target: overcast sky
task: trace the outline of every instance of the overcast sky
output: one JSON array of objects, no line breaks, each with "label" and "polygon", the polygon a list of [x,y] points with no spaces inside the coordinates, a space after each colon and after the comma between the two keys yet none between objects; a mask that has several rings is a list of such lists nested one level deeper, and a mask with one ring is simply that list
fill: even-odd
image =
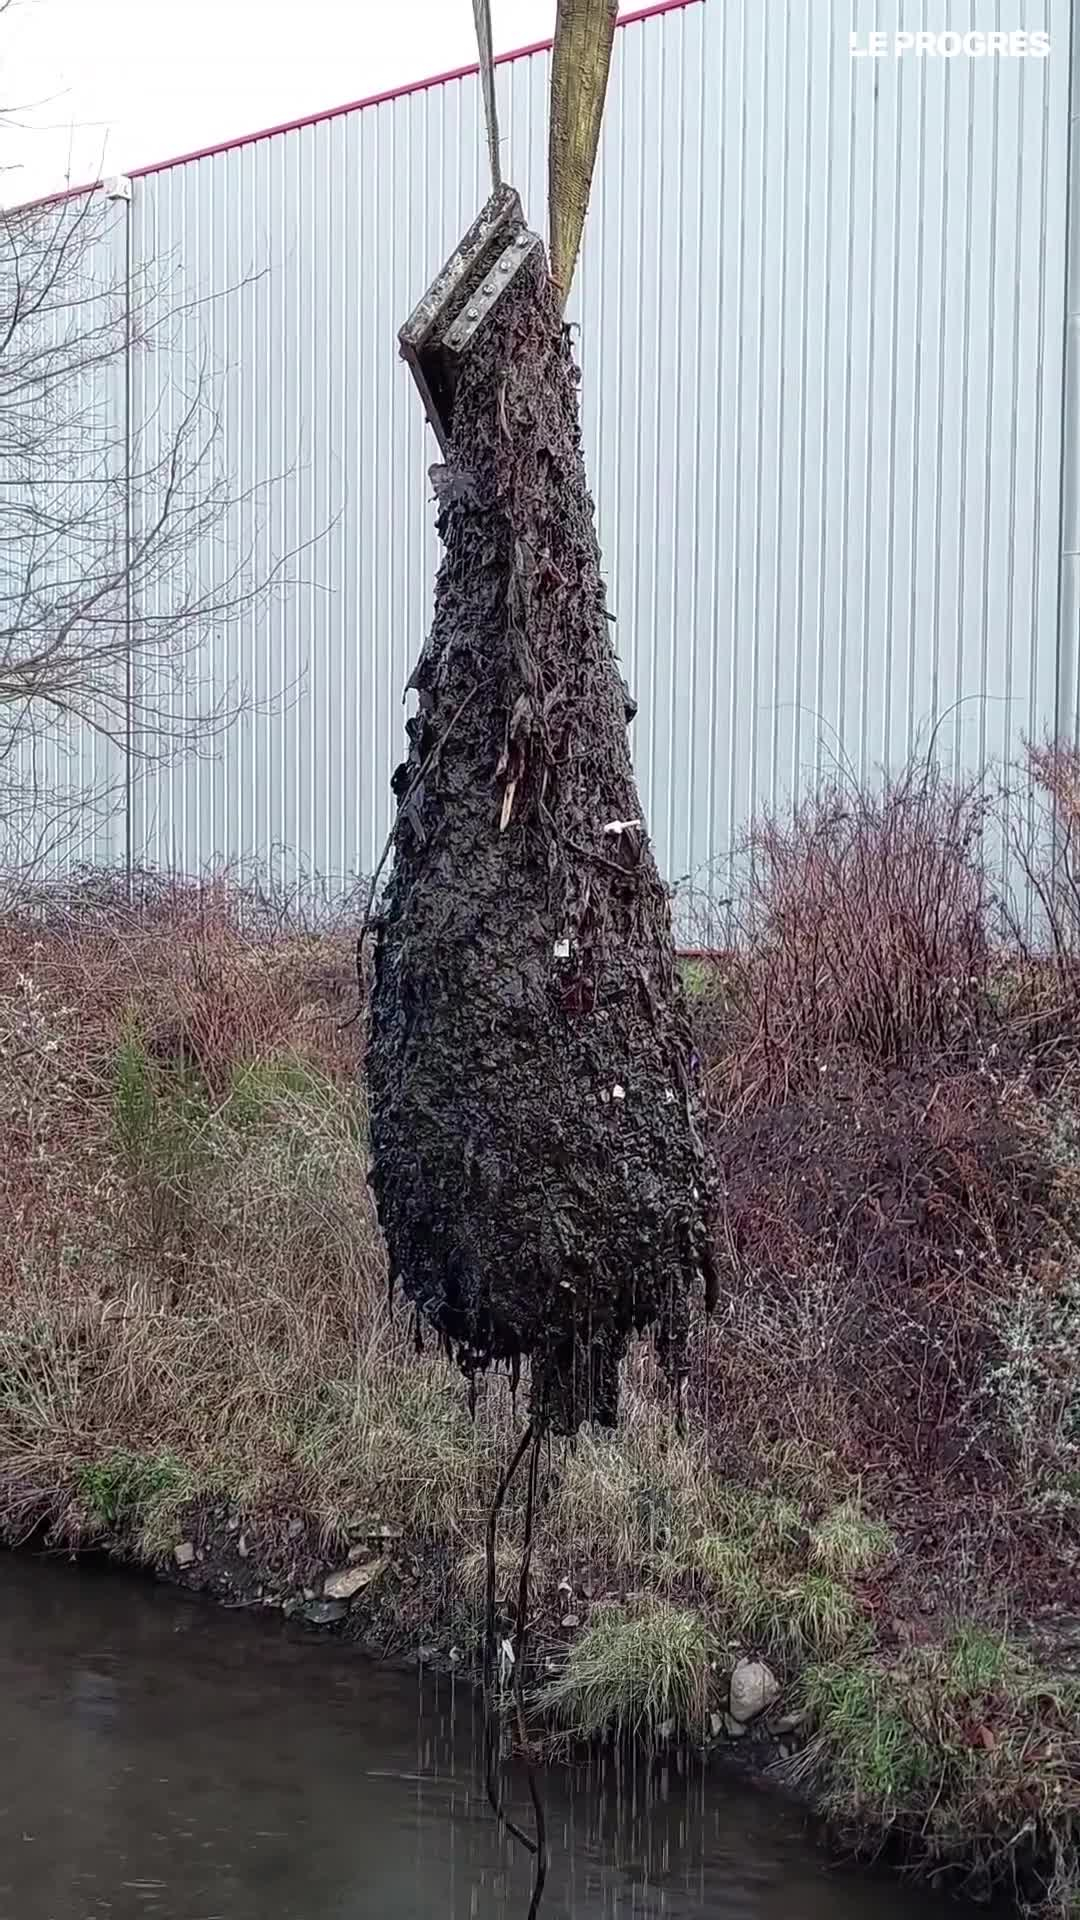
[{"label": "overcast sky", "polygon": [[[14,0],[0,19],[0,69],[3,106],[18,113],[2,135],[3,197],[9,204],[101,175],[117,173],[471,62],[475,57],[472,0]],[[551,35],[556,0],[491,0],[496,51],[508,50]],[[633,11],[640,0],[626,0],[621,11]]]}]

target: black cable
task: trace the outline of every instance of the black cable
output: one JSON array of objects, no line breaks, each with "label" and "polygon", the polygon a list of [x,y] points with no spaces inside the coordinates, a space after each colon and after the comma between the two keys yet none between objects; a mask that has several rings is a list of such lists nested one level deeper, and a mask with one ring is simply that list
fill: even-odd
[{"label": "black cable", "polygon": [[483,1671],[485,1707],[484,1734],[485,1756],[485,1778],[488,1798],[500,1828],[504,1828],[532,1854],[537,1851],[535,1842],[506,1813],[502,1803],[498,1775],[501,1742],[493,1738],[496,1721],[493,1701],[496,1655],[495,1595],[496,1583],[496,1544],[498,1520],[507,1495],[534,1434],[531,1424],[526,1430],[498,1485],[488,1516],[486,1552],[486,1622]]},{"label": "black cable", "polygon": [[539,1460],[545,1428],[540,1423],[534,1432],[530,1462],[515,1632],[515,1694],[519,1739],[523,1754],[535,1828],[535,1864],[532,1895],[527,1920],[536,1920],[546,1881],[549,1859],[545,1809],[536,1778],[526,1733],[523,1693],[523,1676],[529,1624],[528,1604]]}]

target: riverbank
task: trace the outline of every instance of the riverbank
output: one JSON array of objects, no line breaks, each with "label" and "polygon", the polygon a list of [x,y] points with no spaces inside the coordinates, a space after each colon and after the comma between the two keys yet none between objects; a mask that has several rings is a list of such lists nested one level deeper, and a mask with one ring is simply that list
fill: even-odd
[{"label": "riverbank", "polygon": [[[544,1465],[532,1583],[534,1736],[752,1745],[825,1814],[842,1847],[894,1857],[955,1888],[1012,1890],[1053,1920],[1080,1912],[1080,1686],[1071,1669],[1080,1608],[1080,1003],[1072,960],[1078,928],[1063,922],[1044,958],[1002,931],[979,850],[984,803],[925,778],[761,828],[747,926],[724,964],[689,970],[712,1137],[725,1195],[721,1313],[696,1331],[682,1434],[645,1348],[630,1357],[621,1430],[553,1445]],[[0,1257],[0,1535],[110,1551],[235,1604],[277,1608],[386,1652],[471,1669],[482,1623],[487,1506],[524,1414],[505,1380],[490,1380],[471,1415],[463,1382],[390,1305],[369,1194],[353,940],[332,926],[307,929],[221,887],[153,889],[131,905],[98,886],[0,925],[0,1204],[10,1225]],[[512,1615],[523,1515],[511,1499],[497,1543],[499,1603]]]},{"label": "riverbank", "polygon": [[[1077,1912],[1076,1791],[1080,1749],[1080,1620],[1052,1610],[1023,1629],[895,1615],[883,1602],[892,1581],[913,1573],[912,1546],[851,1501],[813,1522],[786,1497],[736,1488],[707,1475],[690,1490],[699,1459],[661,1418],[662,1441],[645,1463],[618,1444],[587,1439],[555,1469],[532,1578],[532,1650],[527,1681],[533,1749],[557,1757],[597,1742],[698,1751],[808,1806],[839,1854],[910,1868],[937,1888],[980,1901],[1007,1892],[1024,1913],[1060,1920]],[[365,1654],[479,1682],[483,1627],[483,1513],[470,1530],[407,1531],[384,1483],[381,1509],[394,1517],[342,1516],[334,1528],[280,1496],[271,1507],[196,1492],[174,1456],[114,1453],[80,1472],[62,1518],[49,1525],[50,1545],[102,1551],[235,1610],[269,1611],[353,1643]],[[519,1561],[508,1538],[499,1551],[499,1626],[510,1634]],[[582,1493],[616,1498],[593,1533],[566,1530]],[[660,1540],[639,1518],[640,1502],[680,1488]],[[620,1550],[636,1540],[630,1565]]]},{"label": "riverbank", "polygon": [[[644,1447],[587,1436],[552,1472],[532,1584],[531,1738],[557,1752],[612,1737],[651,1749],[688,1745],[800,1799],[822,1816],[839,1851],[914,1866],[935,1885],[977,1898],[1012,1890],[1027,1911],[1062,1917],[1075,1911],[1074,1788],[1080,1747],[1080,1621],[1049,1615],[1039,1636],[891,1614],[882,1600],[917,1548],[851,1501],[813,1521],[786,1497],[736,1488],[708,1473],[699,1448],[680,1439],[663,1412],[637,1403],[628,1416]],[[81,1469],[49,1531],[53,1545],[99,1549],[234,1609],[273,1610],[376,1655],[478,1680],[483,1621],[482,1521],[410,1530],[387,1473],[371,1511],[327,1519],[292,1506],[280,1482],[276,1501],[235,1503],[195,1486],[176,1455],[114,1452]],[[517,1553],[507,1537],[499,1552],[501,1622],[508,1632],[516,1598]],[[603,1500],[603,1521],[589,1527],[581,1503]],[[663,1502],[663,1527],[642,1511]],[[432,1499],[455,1488],[429,1481]],[[408,1410],[395,1438],[406,1445]]]}]

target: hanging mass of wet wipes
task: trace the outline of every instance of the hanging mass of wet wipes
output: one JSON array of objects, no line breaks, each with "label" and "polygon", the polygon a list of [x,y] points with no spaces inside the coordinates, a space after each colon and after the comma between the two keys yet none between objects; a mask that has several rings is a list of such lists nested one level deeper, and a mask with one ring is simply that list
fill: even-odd
[{"label": "hanging mass of wet wipes", "polygon": [[577,375],[556,292],[539,248],[500,299],[482,336],[460,366],[441,490],[440,535],[445,548],[430,635],[412,679],[418,699],[408,759],[398,771],[394,865],[378,929],[370,1056],[375,1189],[394,1274],[425,1320],[452,1345],[467,1373],[531,1359],[533,1416],[559,1432],[616,1420],[618,1363],[633,1332],[654,1329],[668,1375],[681,1378],[691,1298],[710,1293],[706,1171],[696,1120],[688,1021],[676,975],[668,899],[643,826],[627,737],[632,708],[616,662],[578,430]]},{"label": "hanging mass of wet wipes", "polygon": [[378,916],[369,1059],[374,1186],[393,1279],[470,1376],[530,1361],[532,1428],[573,1434],[583,1422],[616,1423],[619,1365],[631,1335],[651,1329],[671,1383],[683,1379],[691,1299],[713,1300],[706,1165],[696,1118],[689,1025],[676,970],[668,897],[648,842],[627,739],[634,708],[617,665],[581,448],[576,370],[562,310],[579,248],[599,131],[616,10],[607,1],[561,5],[553,60],[549,160],[551,264],[501,177],[487,6],[476,8],[493,196],[402,332],[402,344],[446,458],[434,471],[443,552],[430,635],[410,682],[419,709],[408,723],[409,753],[393,779],[398,803],[391,878]]}]

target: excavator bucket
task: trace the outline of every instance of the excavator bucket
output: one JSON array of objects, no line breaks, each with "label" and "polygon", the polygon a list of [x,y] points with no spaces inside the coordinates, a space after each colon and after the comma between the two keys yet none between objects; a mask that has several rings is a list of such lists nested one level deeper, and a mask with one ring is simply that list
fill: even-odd
[{"label": "excavator bucket", "polygon": [[541,237],[527,229],[518,192],[506,183],[496,189],[399,332],[400,351],[409,366],[442,451],[447,453],[459,365],[522,268],[544,246]]}]

